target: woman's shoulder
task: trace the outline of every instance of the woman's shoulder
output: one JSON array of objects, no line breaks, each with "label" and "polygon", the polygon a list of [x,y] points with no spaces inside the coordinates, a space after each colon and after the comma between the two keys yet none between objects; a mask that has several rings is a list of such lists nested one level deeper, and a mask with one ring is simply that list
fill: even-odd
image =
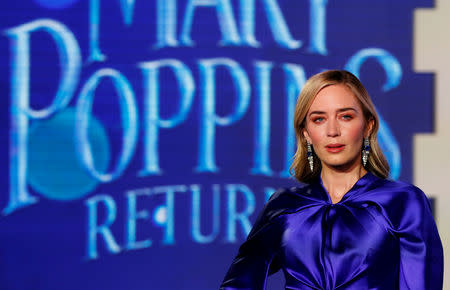
[{"label": "woman's shoulder", "polygon": [[420,216],[424,213],[431,214],[431,204],[425,193],[418,187],[412,184],[406,182],[387,179],[380,179],[379,184],[374,184],[372,190],[369,190],[366,198],[362,198],[361,202],[365,203],[368,202],[374,202],[383,208],[390,218],[393,219],[393,224],[398,224],[402,220],[406,218],[416,218]]},{"label": "woman's shoulder", "polygon": [[313,204],[318,202],[313,193],[314,192],[309,184],[305,184],[301,183],[296,186],[288,187],[284,187],[280,188],[273,193],[270,198],[267,202],[265,206],[264,211],[267,215],[273,218],[280,215],[294,212],[305,206],[309,206]]},{"label": "woman's shoulder", "polygon": [[298,183],[298,185],[289,187],[281,187],[276,190],[271,196],[268,202],[271,202],[275,200],[290,198],[296,198],[300,195],[301,196],[308,189],[309,185],[310,184],[302,183]]},{"label": "woman's shoulder", "polygon": [[384,193],[392,198],[397,199],[402,199],[403,201],[407,201],[411,202],[418,201],[422,202],[427,200],[425,193],[418,187],[410,183],[402,181],[396,181],[389,179],[382,179],[380,183],[376,184],[374,189],[377,194]]},{"label": "woman's shoulder", "polygon": [[294,202],[294,203],[303,201],[308,200],[310,201],[316,197],[316,193],[312,184],[304,183],[298,183],[298,185],[289,187],[282,187],[277,190],[273,193],[267,203],[273,203]]}]

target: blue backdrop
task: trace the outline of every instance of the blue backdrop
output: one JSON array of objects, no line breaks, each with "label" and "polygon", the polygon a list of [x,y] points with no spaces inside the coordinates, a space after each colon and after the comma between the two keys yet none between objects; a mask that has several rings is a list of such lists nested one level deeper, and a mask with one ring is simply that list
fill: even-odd
[{"label": "blue backdrop", "polygon": [[433,75],[412,72],[412,14],[416,7],[432,7],[433,1],[343,0],[159,0],[145,1],[123,0],[16,0],[1,3],[0,74],[2,140],[0,150],[2,156],[0,206],[0,289],[217,289],[233,257],[267,198],[276,188],[296,185],[288,171],[295,148],[295,136],[291,125],[296,98],[307,77],[326,69],[346,69],[359,76],[371,95],[382,119],[379,140],[392,168],[392,178],[412,182],[412,135],[433,129]]}]

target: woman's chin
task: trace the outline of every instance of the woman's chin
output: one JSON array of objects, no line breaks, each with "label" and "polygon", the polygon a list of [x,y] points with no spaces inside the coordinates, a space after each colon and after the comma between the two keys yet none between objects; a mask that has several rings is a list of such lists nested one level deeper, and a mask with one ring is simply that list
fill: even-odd
[{"label": "woman's chin", "polygon": [[342,159],[334,158],[330,160],[326,160],[322,162],[322,167],[326,166],[327,167],[334,170],[338,171],[347,172],[352,170],[362,165],[361,161],[352,159],[350,160],[346,159]]}]

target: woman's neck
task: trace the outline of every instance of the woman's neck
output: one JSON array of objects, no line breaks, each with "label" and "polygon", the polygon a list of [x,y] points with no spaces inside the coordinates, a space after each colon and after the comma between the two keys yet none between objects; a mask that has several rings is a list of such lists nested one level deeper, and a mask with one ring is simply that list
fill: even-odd
[{"label": "woman's neck", "polygon": [[359,179],[367,173],[362,164],[357,164],[352,168],[345,170],[341,170],[329,167],[322,165],[321,177],[323,185],[327,191],[333,204],[340,201],[343,197],[353,186]]}]

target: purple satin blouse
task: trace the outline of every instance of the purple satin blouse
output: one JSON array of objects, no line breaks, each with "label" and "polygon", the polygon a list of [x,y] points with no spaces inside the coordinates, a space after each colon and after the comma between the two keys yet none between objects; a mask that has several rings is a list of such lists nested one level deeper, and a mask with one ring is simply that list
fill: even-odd
[{"label": "purple satin blouse", "polygon": [[333,204],[320,179],[307,185],[277,191],[271,198],[256,222],[246,241],[242,244],[237,255],[227,273],[220,289],[265,289],[267,276],[281,269],[285,275],[286,289],[402,289],[427,290],[442,289],[443,275],[443,249],[437,229],[431,213],[429,201],[421,190],[412,185],[379,178],[368,172],[346,193],[340,202]]}]

